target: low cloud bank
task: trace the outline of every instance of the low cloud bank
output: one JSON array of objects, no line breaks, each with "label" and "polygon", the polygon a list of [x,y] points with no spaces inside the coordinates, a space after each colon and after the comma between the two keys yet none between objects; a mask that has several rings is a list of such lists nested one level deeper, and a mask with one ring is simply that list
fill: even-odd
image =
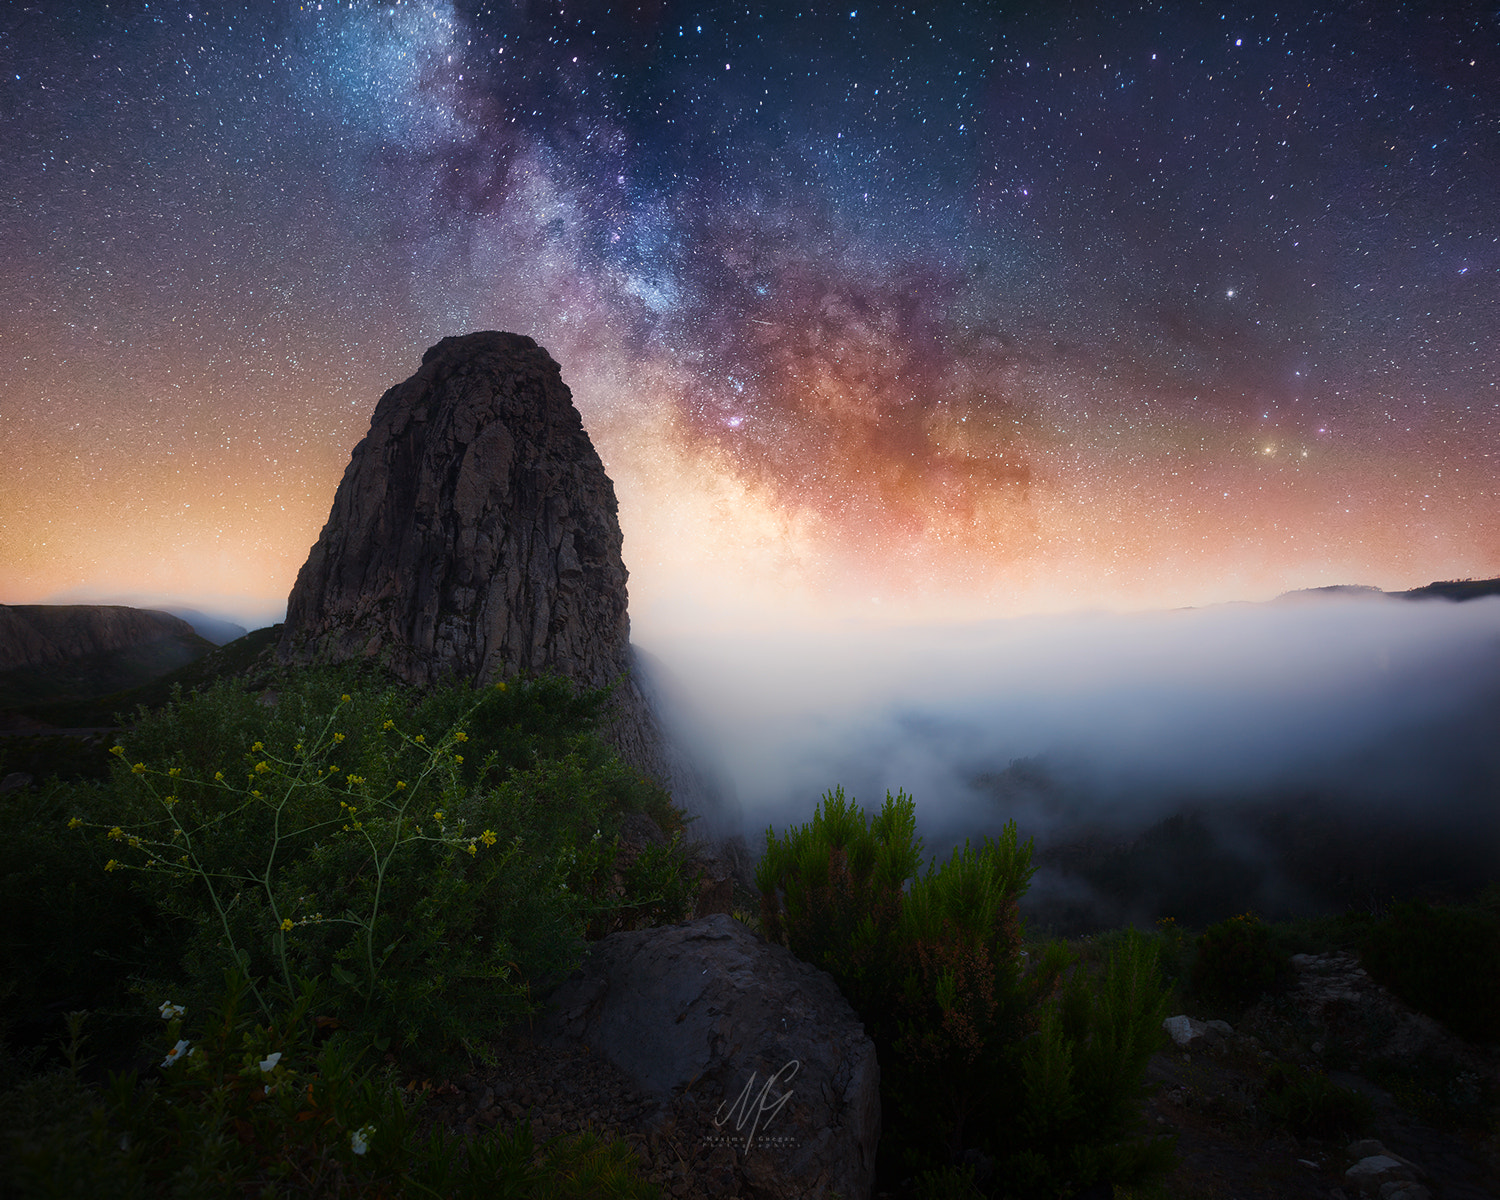
[{"label": "low cloud bank", "polygon": [[[776,636],[698,636],[648,647],[665,665],[669,725],[730,802],[724,829],[741,829],[757,852],[766,829],[806,821],[823,791],[839,783],[869,810],[898,787],[913,795],[927,851],[943,855],[962,838],[994,833],[1011,817],[1045,854],[1035,890],[1087,903],[1099,886],[1077,862],[1098,864],[1127,846],[1161,842],[1161,823],[1185,812],[1211,848],[1258,872],[1255,894],[1265,908],[1326,908],[1330,896],[1304,894],[1275,860],[1319,846],[1327,854],[1387,855],[1388,848],[1352,848],[1349,838],[1416,838],[1430,859],[1451,844],[1465,881],[1487,862],[1500,869],[1500,598],[1457,603],[1339,596],[1134,615],[1094,614],[915,629],[832,627],[788,630]],[[1148,915],[1154,901],[1143,895],[1113,917]],[[1271,815],[1323,822],[1300,833]],[[1351,887],[1383,886],[1361,876]]]}]

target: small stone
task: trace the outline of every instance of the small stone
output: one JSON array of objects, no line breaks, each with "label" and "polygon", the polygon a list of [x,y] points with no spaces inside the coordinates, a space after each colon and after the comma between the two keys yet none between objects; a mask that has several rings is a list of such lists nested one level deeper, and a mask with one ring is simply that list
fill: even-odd
[{"label": "small stone", "polygon": [[1207,1026],[1184,1014],[1180,1014],[1165,1019],[1162,1024],[1162,1028],[1179,1048],[1187,1049],[1195,1040],[1203,1037]]}]

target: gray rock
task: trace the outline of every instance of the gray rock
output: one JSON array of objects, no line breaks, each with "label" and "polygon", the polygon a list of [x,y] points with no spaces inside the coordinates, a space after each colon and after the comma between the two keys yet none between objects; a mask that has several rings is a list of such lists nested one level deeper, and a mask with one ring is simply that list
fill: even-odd
[{"label": "gray rock", "polygon": [[[419,372],[383,395],[339,485],[327,523],[292,588],[279,656],[284,664],[380,657],[402,678],[424,686],[449,677],[481,683],[522,672],[556,672],[592,688],[612,683],[631,669],[626,581],[616,496],[554,360],[529,337],[485,331],[446,339],[426,352]],[[627,760],[664,783],[659,736],[640,691],[628,682],[618,694],[621,716],[610,736]]]},{"label": "gray rock", "polygon": [[689,1102],[710,1113],[724,1143],[735,1147],[753,1194],[767,1197],[867,1197],[872,1185],[880,1126],[879,1073],[873,1044],[830,976],[763,941],[728,915],[716,915],[678,925],[612,935],[593,945],[580,971],[555,991],[537,1036],[554,1044],[582,1043],[609,1060],[642,1090],[662,1102]]},{"label": "gray rock", "polygon": [[1167,1017],[1162,1023],[1162,1027],[1178,1048],[1189,1049],[1192,1044],[1205,1036],[1207,1028],[1205,1024],[1184,1014]]}]

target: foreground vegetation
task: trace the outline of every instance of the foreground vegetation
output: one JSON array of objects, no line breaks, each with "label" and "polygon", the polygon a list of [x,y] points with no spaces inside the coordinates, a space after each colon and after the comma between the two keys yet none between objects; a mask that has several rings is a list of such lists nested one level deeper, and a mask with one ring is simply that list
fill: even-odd
[{"label": "foreground vegetation", "polygon": [[[97,776],[53,781],[0,797],[0,906],[0,1170],[18,1195],[653,1196],[624,1144],[579,1136],[533,1145],[527,1128],[465,1142],[424,1132],[404,1080],[485,1059],[492,1036],[529,1013],[577,963],[587,941],[612,931],[683,919],[696,889],[681,852],[682,817],[664,794],[622,765],[596,735],[610,698],[551,678],[420,693],[347,668],[223,680],[136,715]],[[758,875],[761,932],[832,974],[875,1040],[882,1070],[881,1179],[927,1196],[1057,1197],[1111,1185],[1149,1195],[1172,1163],[1171,1144],[1140,1124],[1142,1081],[1168,1009],[1232,1016],[1284,979],[1288,954],[1336,945],[1360,948],[1371,971],[1406,1000],[1475,1040],[1500,1038],[1500,913],[1400,905],[1383,915],[1266,927],[1247,915],[1192,935],[1167,926],[1064,944],[1028,944],[1016,908],[1032,876],[1031,848],[1015,830],[924,864],[912,799],[899,794],[870,816],[834,790],[801,828],[769,832]],[[1319,1075],[1279,1068],[1267,1072],[1264,1117],[1301,1137],[1357,1132],[1369,1116]],[[673,839],[617,871],[618,830],[627,814],[644,811]]]},{"label": "foreground vegetation", "polygon": [[[692,891],[679,842],[683,822],[664,794],[621,764],[596,736],[609,696],[547,679],[418,694],[349,670],[288,673],[251,689],[227,680],[138,717],[114,748],[107,780],[49,784],[7,796],[0,812],[0,902],[10,917],[0,937],[0,1016],[6,1038],[0,1061],[4,1170],[22,1194],[349,1195],[650,1195],[622,1144],[572,1138],[533,1148],[526,1130],[470,1144],[419,1136],[400,1080],[485,1058],[490,1040],[577,965],[587,938],[686,915]],[[674,840],[643,852],[615,883],[618,825],[632,811],[647,812]]]}]

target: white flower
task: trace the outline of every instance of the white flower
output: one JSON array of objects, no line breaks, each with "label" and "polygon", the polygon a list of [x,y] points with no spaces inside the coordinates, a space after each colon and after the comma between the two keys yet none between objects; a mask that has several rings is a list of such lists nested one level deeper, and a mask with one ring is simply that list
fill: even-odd
[{"label": "white flower", "polygon": [[282,1057],[282,1052],[274,1052],[266,1058],[260,1061],[259,1066],[263,1073],[268,1073],[274,1069]]},{"label": "white flower", "polygon": [[374,1134],[374,1124],[369,1124],[351,1133],[351,1147],[354,1155],[364,1155],[368,1149],[368,1138]]},{"label": "white flower", "polygon": [[161,1005],[159,1011],[162,1019],[170,1021],[175,1018],[181,1017],[185,1012],[185,1007],[174,1004],[169,1000]]},{"label": "white flower", "polygon": [[164,1067],[172,1065],[189,1050],[190,1042],[186,1040],[179,1040],[163,1061],[162,1066]]}]

